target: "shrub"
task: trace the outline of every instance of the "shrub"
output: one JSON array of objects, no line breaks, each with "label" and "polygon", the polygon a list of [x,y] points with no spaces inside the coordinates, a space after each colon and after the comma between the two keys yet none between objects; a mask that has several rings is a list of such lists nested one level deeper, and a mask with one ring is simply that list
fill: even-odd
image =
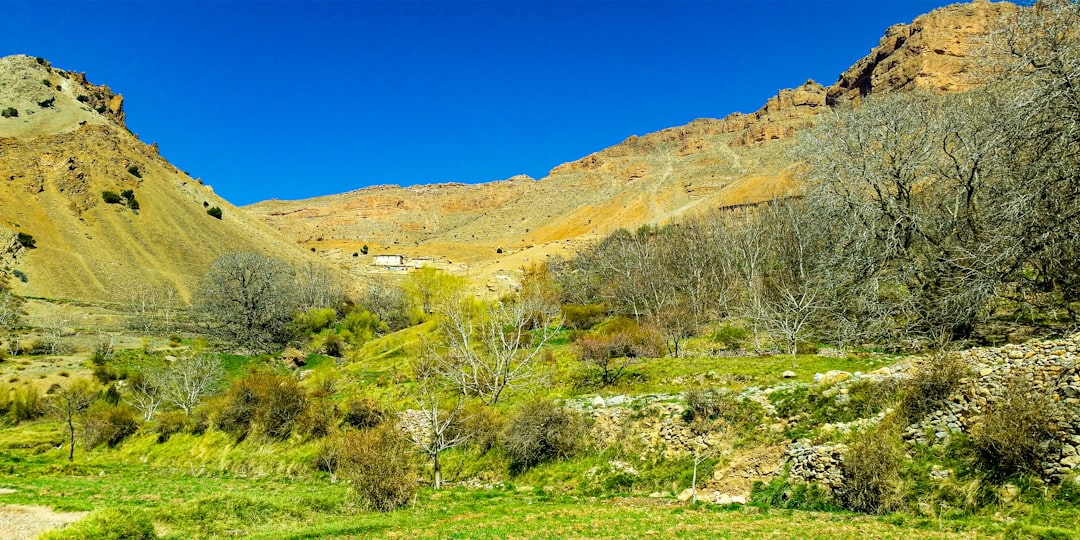
[{"label": "shrub", "polygon": [[343,424],[360,429],[367,429],[376,427],[380,425],[387,419],[388,415],[386,411],[380,407],[374,399],[368,396],[354,397],[347,400],[343,406]]},{"label": "shrub", "polygon": [[122,199],[120,195],[113,191],[108,190],[104,190],[102,193],[102,198],[105,203],[110,204],[117,204],[121,203]]},{"label": "shrub", "polygon": [[47,79],[42,79],[42,84],[47,87],[51,87],[52,86],[51,82]]},{"label": "shrub", "polygon": [[362,254],[367,255],[369,250],[368,246],[366,244],[361,247],[360,252]]},{"label": "shrub", "polygon": [[293,322],[294,332],[299,336],[315,334],[329,327],[336,320],[336,313],[334,309],[328,308],[315,308],[298,314],[294,317]]},{"label": "shrub", "polygon": [[158,538],[151,519],[145,511],[135,508],[126,507],[122,509],[112,508],[96,510],[85,518],[65,528],[52,531],[40,538],[44,540],[150,540]]},{"label": "shrub", "polygon": [[17,235],[17,242],[21,245],[26,248],[31,249],[36,247],[36,241],[32,235],[23,232],[19,232]]},{"label": "shrub", "polygon": [[127,405],[110,405],[103,401],[98,401],[88,409],[84,415],[81,425],[81,439],[88,448],[93,448],[103,444],[109,447],[114,447],[131,435],[137,432],[140,426],[139,416],[135,410]]},{"label": "shrub", "polygon": [[52,97],[45,100],[41,101],[37,103],[39,107],[44,108],[49,108],[53,107],[55,101],[55,97]]},{"label": "shrub", "polygon": [[925,363],[906,381],[903,388],[904,394],[899,407],[900,412],[909,424],[918,422],[928,414],[940,408],[959,385],[959,381],[970,373],[970,368],[959,355],[941,352],[937,352],[929,357]]},{"label": "shrub", "polygon": [[332,433],[335,427],[337,419],[335,407],[332,401],[324,398],[312,400],[306,409],[300,423],[305,435],[310,439],[315,439],[322,438]]},{"label": "shrub", "polygon": [[521,472],[542,462],[570,457],[578,450],[584,431],[584,424],[580,416],[573,411],[560,407],[549,401],[535,401],[520,406],[511,420],[503,438],[502,444],[510,459],[511,471]]},{"label": "shrub", "polygon": [[216,422],[218,428],[241,439],[245,438],[255,430],[269,438],[282,440],[288,438],[301,419],[307,406],[307,398],[295,378],[270,373],[255,371],[232,383],[221,404]]},{"label": "shrub", "polygon": [[140,205],[136,199],[132,198],[127,200],[127,207],[134,211],[138,211],[140,209]]},{"label": "shrub", "polygon": [[[125,199],[134,199],[134,194],[133,190],[129,189],[121,191],[120,195]],[[130,169],[129,167],[129,171],[130,173]],[[137,168],[135,168],[136,170],[137,172]]]},{"label": "shrub", "polygon": [[0,116],[7,118],[13,118],[18,117],[18,110],[13,107],[7,107],[0,112]]},{"label": "shrub", "polygon": [[417,477],[412,463],[413,449],[403,433],[390,421],[377,428],[363,431],[347,431],[333,443],[335,447],[334,456],[338,473],[351,482],[356,492],[369,508],[383,512],[392,511],[406,504],[417,492]]},{"label": "shrub", "polygon": [[1043,474],[1043,464],[1053,449],[1059,410],[1049,394],[1035,391],[1029,381],[1015,376],[1003,386],[1001,395],[989,403],[978,424],[971,429],[971,437],[979,467],[996,479],[1003,479],[1019,474],[1029,473],[1039,475]]},{"label": "shrub", "polygon": [[142,178],[141,173],[139,169],[136,165],[132,165],[127,168],[127,172],[132,175],[138,178]]},{"label": "shrub", "polygon": [[[466,444],[480,454],[484,454],[496,446],[500,435],[506,428],[506,421],[496,410],[478,403],[472,403],[465,406],[459,415],[460,421],[452,425],[451,429],[467,435]],[[453,433],[449,438],[454,438]]]},{"label": "shrub", "polygon": [[107,110],[107,107],[103,104],[104,105],[100,105],[94,109],[100,114],[104,114]]},{"label": "shrub", "polygon": [[28,279],[25,273],[17,269],[12,270],[12,275],[18,279],[23,283],[27,283]]},{"label": "shrub", "polygon": [[614,384],[626,369],[637,362],[640,358],[657,357],[662,354],[663,342],[660,336],[649,329],[641,327],[637,323],[622,317],[600,324],[593,332],[575,335],[574,343],[581,359],[589,369],[598,374],[602,385]]},{"label": "shrub", "polygon": [[726,348],[738,349],[744,347],[746,339],[750,336],[749,330],[727,323],[720,327],[708,337],[712,342],[723,344]]},{"label": "shrub", "polygon": [[562,313],[564,320],[564,326],[574,330],[584,330],[591,329],[602,321],[606,314],[606,308],[601,304],[569,304],[562,306]]},{"label": "shrub", "polygon": [[31,385],[24,385],[15,390],[11,399],[8,414],[15,423],[32,420],[43,416],[45,412],[45,404],[41,398],[37,388]]},{"label": "shrub", "polygon": [[899,502],[900,467],[902,462],[901,442],[896,429],[890,424],[882,423],[874,430],[861,433],[844,455],[842,464],[843,486],[838,494],[841,505],[850,510],[869,513],[882,513],[896,508]]},{"label": "shrub", "polygon": [[85,103],[89,101],[89,100],[88,96],[84,95],[80,95],[76,97],[77,101],[81,103]]},{"label": "shrub", "polygon": [[158,435],[157,440],[158,443],[164,443],[173,435],[184,431],[190,429],[189,417],[181,411],[167,411],[157,415],[156,421],[153,426],[153,432]]},{"label": "shrub", "polygon": [[222,219],[222,211],[219,207],[215,206],[207,209],[207,214],[217,219]]}]

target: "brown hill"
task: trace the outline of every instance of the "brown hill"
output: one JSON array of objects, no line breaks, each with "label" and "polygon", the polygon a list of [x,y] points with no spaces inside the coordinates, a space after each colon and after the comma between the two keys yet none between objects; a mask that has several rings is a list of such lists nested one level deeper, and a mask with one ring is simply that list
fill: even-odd
[{"label": "brown hill", "polygon": [[[552,254],[566,253],[617,228],[663,222],[702,209],[757,202],[789,192],[794,185],[790,160],[785,154],[795,131],[814,124],[814,116],[841,100],[879,92],[901,91],[917,88],[956,92],[971,87],[983,71],[984,38],[1017,8],[1014,4],[979,1],[940,9],[888,29],[878,46],[846,72],[828,89],[810,80],[796,89],[782,90],[754,114],[735,113],[723,119],[698,119],[687,125],[627,139],[618,145],[559,166],[539,181],[524,177],[476,185],[448,184],[411,187],[377,186],[348,193],[295,201],[268,200],[243,208],[305,247],[317,249],[325,257],[363,272],[371,268],[371,255],[391,253],[465,264],[470,277],[493,288],[514,278],[512,271]],[[364,245],[369,247],[369,257],[358,256]]]},{"label": "brown hill", "polygon": [[[47,61],[25,56],[0,57],[0,110],[7,110],[0,120],[0,253],[2,264],[26,280],[12,280],[17,292],[23,295],[96,301],[123,301],[136,286],[171,284],[186,298],[211,260],[228,251],[254,250],[296,261],[310,257],[293,243],[214,194],[211,189],[177,169],[157,153],[156,145],[145,145],[124,126],[123,98],[104,86],[91,85],[84,75],[53,68]],[[108,204],[102,199],[105,190],[118,193],[131,189],[139,207],[135,211],[124,203]],[[18,233],[31,236],[36,247],[30,249],[19,242]],[[207,214],[207,207],[221,207],[221,220]]]}]

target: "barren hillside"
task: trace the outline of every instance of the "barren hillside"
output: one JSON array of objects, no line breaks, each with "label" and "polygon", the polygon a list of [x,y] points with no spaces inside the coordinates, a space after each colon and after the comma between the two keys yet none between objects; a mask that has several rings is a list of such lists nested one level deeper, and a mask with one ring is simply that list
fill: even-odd
[{"label": "barren hillside", "polygon": [[[827,88],[812,81],[780,92],[753,114],[734,113],[723,119],[699,119],[686,125],[627,139],[618,145],[556,167],[542,180],[520,177],[478,185],[448,184],[408,187],[378,186],[342,194],[297,201],[270,200],[243,208],[306,248],[315,248],[323,257],[362,272],[370,270],[373,255],[390,253],[464,264],[469,277],[492,288],[513,280],[515,269],[553,254],[566,253],[617,228],[664,222],[694,211],[761,201],[787,193],[795,187],[791,159],[785,155],[794,133],[813,124],[816,115],[843,100],[857,99],[864,94],[917,89],[960,91],[975,85],[983,72],[984,38],[1017,8],[1014,4],[977,1],[943,8],[888,29],[878,45]],[[369,246],[368,256],[360,256],[362,246]]]},{"label": "barren hillside", "polygon": [[[98,301],[123,301],[137,285],[173,284],[186,298],[210,262],[224,252],[253,249],[296,261],[310,257],[291,242],[214,194],[211,189],[177,169],[157,153],[156,147],[139,141],[124,125],[123,99],[107,87],[91,85],[83,75],[52,68],[48,62],[25,56],[0,58],[0,110],[6,111],[0,122],[0,177],[5,182],[0,192],[0,255],[4,266],[16,271],[15,292],[30,296]],[[106,203],[103,191],[119,194],[129,189],[136,203]],[[220,220],[207,214],[207,208],[217,206],[224,212]],[[34,247],[24,246],[27,235],[33,238]]]}]

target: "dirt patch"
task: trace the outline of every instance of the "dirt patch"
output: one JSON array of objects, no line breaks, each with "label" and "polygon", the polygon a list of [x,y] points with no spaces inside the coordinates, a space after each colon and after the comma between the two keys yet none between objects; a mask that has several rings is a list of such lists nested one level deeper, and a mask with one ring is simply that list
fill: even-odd
[{"label": "dirt patch", "polygon": [[0,505],[0,538],[12,540],[29,540],[37,537],[52,529],[59,528],[75,522],[86,516],[89,512],[56,512],[47,507],[16,505]]},{"label": "dirt patch", "polygon": [[773,446],[764,449],[756,448],[733,453],[727,461],[726,465],[717,468],[712,479],[707,482],[705,486],[709,489],[728,494],[748,496],[755,480],[768,483],[781,468],[784,462],[786,446]]}]

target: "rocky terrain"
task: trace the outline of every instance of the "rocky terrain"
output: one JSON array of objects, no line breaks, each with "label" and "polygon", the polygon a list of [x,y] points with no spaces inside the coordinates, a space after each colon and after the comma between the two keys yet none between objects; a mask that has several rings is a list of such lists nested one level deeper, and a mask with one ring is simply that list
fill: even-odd
[{"label": "rocky terrain", "polygon": [[[176,168],[158,153],[157,145],[144,143],[126,129],[122,98],[107,87],[90,84],[85,75],[53,68],[47,61],[26,56],[0,58],[0,109],[9,111],[0,121],[0,264],[15,272],[14,288],[19,295],[61,299],[121,302],[137,287],[170,285],[186,299],[211,260],[228,251],[255,250],[297,261],[311,256],[215,194],[211,188]],[[104,201],[103,192],[131,192],[131,198],[112,203]],[[212,207],[222,208],[221,220],[206,213]]]},{"label": "rocky terrain", "polygon": [[937,9],[909,23],[890,27],[878,45],[827,88],[813,81],[781,91],[756,112],[732,114],[722,119],[699,119],[688,124],[626,139],[622,143],[557,167],[541,180],[522,177],[476,185],[449,184],[409,187],[379,186],[342,194],[297,201],[271,200],[248,206],[244,209],[306,248],[315,248],[323,257],[365,272],[372,260],[352,254],[368,245],[371,255],[389,253],[467,264],[469,278],[490,285],[514,273],[521,265],[564,254],[617,228],[666,223],[683,215],[712,208],[758,202],[789,193],[796,185],[792,160],[786,153],[795,132],[814,124],[814,117],[837,103],[871,93],[924,89],[951,92],[971,88],[986,72],[982,63],[991,53],[985,40],[1016,8],[1014,4],[980,1]]}]

